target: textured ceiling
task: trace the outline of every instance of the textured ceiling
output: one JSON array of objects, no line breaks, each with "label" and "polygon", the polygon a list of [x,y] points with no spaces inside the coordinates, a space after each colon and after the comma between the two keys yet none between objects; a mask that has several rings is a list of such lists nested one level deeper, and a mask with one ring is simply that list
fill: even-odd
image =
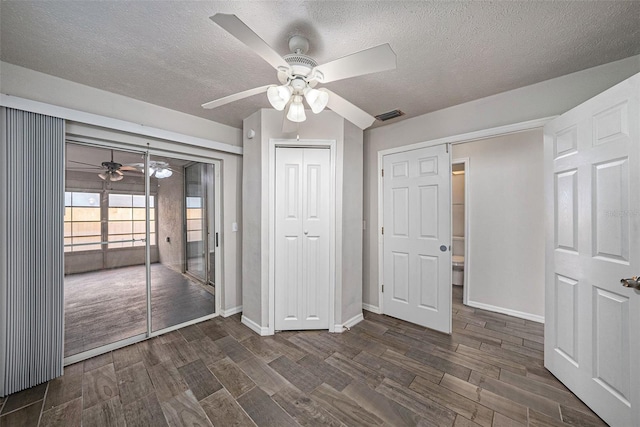
[{"label": "textured ceiling", "polygon": [[281,54],[289,53],[287,43],[290,35],[299,34],[308,38],[311,46],[308,54],[321,63],[388,41],[397,54],[398,69],[332,83],[325,85],[373,115],[399,108],[407,114],[393,122],[620,59],[640,53],[640,2],[505,2],[317,1],[228,1],[224,2],[152,1],[85,2],[41,1],[1,1],[0,6],[0,60],[80,83],[237,127],[242,127],[242,120],[260,108],[269,107],[265,95],[259,95],[213,110],[200,109],[202,103],[247,89],[277,82],[275,71],[258,56],[211,21],[208,17],[218,12],[234,13]]}]

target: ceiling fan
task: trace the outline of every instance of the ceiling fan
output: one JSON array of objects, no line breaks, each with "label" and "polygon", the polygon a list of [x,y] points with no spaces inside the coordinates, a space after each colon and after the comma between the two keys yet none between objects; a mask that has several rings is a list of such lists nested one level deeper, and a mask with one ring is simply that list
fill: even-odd
[{"label": "ceiling fan", "polygon": [[79,165],[88,166],[84,168],[73,168],[79,170],[101,170],[103,171],[97,174],[102,180],[114,182],[122,180],[124,177],[123,171],[127,171],[140,172],[134,165],[123,165],[120,163],[114,161],[113,150],[111,150],[111,160],[102,162],[100,166],[88,163],[71,160],[68,162],[79,164]]},{"label": "ceiling fan", "polygon": [[[68,162],[78,164],[88,167],[80,168],[72,168],[75,170],[104,170],[97,175],[103,180],[108,181],[121,181],[125,176],[123,172],[132,172],[144,175],[145,163],[133,163],[124,165],[113,160],[113,150],[111,150],[111,161],[102,162],[100,167],[92,164],[71,160]],[[149,176],[154,177],[159,179],[171,177],[174,172],[171,168],[168,162],[162,161],[148,160],[148,168]]]},{"label": "ceiling fan", "polygon": [[289,47],[292,53],[281,56],[235,15],[218,13],[209,18],[253,50],[277,70],[277,78],[281,85],[268,85],[241,92],[203,104],[203,108],[212,109],[247,97],[266,92],[269,101],[276,110],[287,110],[286,118],[294,123],[306,120],[303,99],[309,105],[313,113],[318,113],[327,107],[362,129],[369,127],[376,120],[373,116],[326,88],[314,89],[318,83],[326,83],[362,75],[389,70],[396,69],[396,55],[387,43],[355,53],[320,65],[312,58],[306,55],[309,48],[308,39],[297,35],[290,38]]},{"label": "ceiling fan", "polygon": [[122,171],[136,171],[136,169],[128,166],[124,166],[120,163],[113,161],[113,150],[111,150],[111,160],[102,162],[100,166],[88,163],[81,162],[73,160],[69,160],[70,163],[74,163],[85,166],[84,168],[74,168],[74,170],[103,170],[98,175],[102,180],[109,181],[119,181],[123,179],[124,175]]},{"label": "ceiling fan", "polygon": [[[149,177],[155,177],[159,179],[171,177],[173,175],[173,171],[170,167],[169,163],[162,161],[149,160],[148,165]],[[130,167],[138,171],[143,172],[145,167],[144,163],[134,163],[124,166],[126,167]]]}]

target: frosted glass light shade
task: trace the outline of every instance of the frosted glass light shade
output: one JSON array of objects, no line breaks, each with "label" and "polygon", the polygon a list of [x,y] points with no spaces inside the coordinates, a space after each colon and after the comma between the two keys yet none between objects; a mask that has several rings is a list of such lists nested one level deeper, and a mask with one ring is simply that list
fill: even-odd
[{"label": "frosted glass light shade", "polygon": [[156,178],[160,179],[165,178],[172,176],[172,171],[169,169],[158,169],[155,174]]},{"label": "frosted glass light shade", "polygon": [[304,91],[304,95],[307,102],[312,109],[313,113],[317,114],[323,110],[327,105],[329,98],[329,94],[322,89],[309,89]]},{"label": "frosted glass light shade", "polygon": [[273,108],[279,111],[282,111],[291,98],[292,91],[290,87],[285,85],[275,86],[270,87],[267,91],[267,96],[269,101]]},{"label": "frosted glass light shade", "polygon": [[103,180],[112,181],[119,181],[123,179],[124,175],[120,173],[120,174],[115,171],[109,171],[111,170],[98,174],[98,176]]},{"label": "frosted glass light shade", "polygon": [[295,96],[293,101],[290,105],[287,115],[287,119],[293,122],[302,122],[306,120],[306,117],[304,109],[304,105],[302,103],[302,96]]}]

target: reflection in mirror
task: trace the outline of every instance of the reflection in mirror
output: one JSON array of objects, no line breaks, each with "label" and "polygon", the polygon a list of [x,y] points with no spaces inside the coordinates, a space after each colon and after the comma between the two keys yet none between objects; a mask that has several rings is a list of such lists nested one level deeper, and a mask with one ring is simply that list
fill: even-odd
[{"label": "reflection in mirror", "polygon": [[[73,143],[66,144],[64,240],[65,246],[65,358],[93,350],[99,352],[108,345],[129,339],[139,340],[149,335],[148,307],[150,307],[151,328],[153,332],[215,314],[215,293],[213,268],[215,259],[214,222],[213,165],[166,157],[150,156],[145,166],[145,154],[141,153]],[[146,194],[145,173],[149,175],[148,198]],[[149,306],[146,289],[151,289]],[[146,263],[147,255],[149,260],[149,274]]]},{"label": "reflection in mirror", "polygon": [[[66,147],[64,235],[65,293],[65,338],[64,353],[66,357],[146,333],[147,329],[145,254],[145,183],[143,171],[126,165],[144,163],[144,155],[139,153],[68,143]],[[157,247],[155,243],[155,233],[151,233],[152,249],[151,258],[157,260]],[[152,204],[151,209],[153,225],[154,209]]]},{"label": "reflection in mirror", "polygon": [[208,203],[213,193],[213,165],[166,157],[152,156],[150,162],[161,165],[172,173],[163,172],[160,176],[169,175],[152,181],[150,192],[157,195],[158,253],[158,262],[151,265],[151,288],[152,330],[156,331],[213,314],[215,310],[215,290],[212,282],[207,279],[213,266],[212,259],[208,255],[213,249],[206,238],[213,229],[209,220]]}]

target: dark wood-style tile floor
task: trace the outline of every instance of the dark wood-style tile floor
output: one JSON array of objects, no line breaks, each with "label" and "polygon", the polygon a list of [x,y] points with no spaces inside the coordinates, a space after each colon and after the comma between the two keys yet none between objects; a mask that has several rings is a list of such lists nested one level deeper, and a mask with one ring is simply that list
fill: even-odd
[{"label": "dark wood-style tile floor", "polygon": [[[141,265],[65,276],[65,357],[138,335],[146,333],[147,327],[146,304],[146,270],[144,265]],[[151,296],[152,330],[156,331],[214,313],[215,309],[215,299],[211,286],[210,290],[181,274],[160,263],[153,263],[151,267]]]},{"label": "dark wood-style tile floor", "polygon": [[454,333],[450,337],[392,318],[365,312],[365,321],[343,334],[320,332],[281,332],[272,337],[259,337],[239,322],[239,316],[211,320],[69,366],[62,377],[0,400],[0,423],[3,427],[26,426],[293,426],[297,425],[360,426],[525,426],[599,426],[605,424],[543,367],[543,326],[536,323],[462,306],[460,289],[454,291]]}]

